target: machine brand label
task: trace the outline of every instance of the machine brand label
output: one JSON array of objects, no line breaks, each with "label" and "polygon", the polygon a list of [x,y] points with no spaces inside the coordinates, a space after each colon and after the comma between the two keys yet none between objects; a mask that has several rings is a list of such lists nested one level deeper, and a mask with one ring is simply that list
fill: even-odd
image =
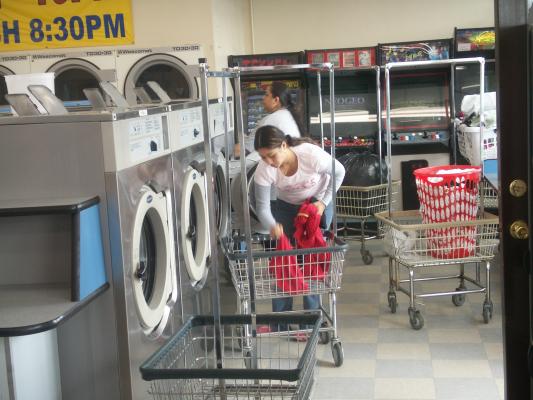
[{"label": "machine brand label", "polygon": [[15,51],[32,49],[81,47],[94,46],[132,44],[134,40],[131,6],[131,0],[115,0],[111,1],[89,0],[1,0],[0,5],[0,51]]},{"label": "machine brand label", "polygon": [[151,195],[147,196],[147,200],[146,198],[148,204],[151,204],[153,200],[153,196]]}]

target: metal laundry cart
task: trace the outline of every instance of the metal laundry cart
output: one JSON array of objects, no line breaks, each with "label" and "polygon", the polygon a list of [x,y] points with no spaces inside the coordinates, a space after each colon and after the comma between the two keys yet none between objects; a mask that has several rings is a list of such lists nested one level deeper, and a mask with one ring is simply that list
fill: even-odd
[{"label": "metal laundry cart", "polygon": [[392,184],[392,195],[390,198],[388,193],[389,187],[387,183],[365,187],[361,186],[341,186],[337,194],[336,205],[337,217],[344,221],[344,227],[339,229],[346,233],[348,229],[346,225],[347,219],[354,219],[359,221],[360,227],[360,234],[359,238],[361,242],[360,252],[364,263],[368,265],[373,263],[373,256],[370,251],[366,248],[365,241],[379,237],[378,234],[371,236],[366,234],[366,227],[367,221],[373,218],[375,214],[389,209],[389,198],[394,203],[394,199],[398,192],[400,181],[394,181]]},{"label": "metal laundry cart", "polygon": [[[243,256],[249,290],[249,314],[237,316],[221,316],[219,309],[218,271],[216,252],[216,246],[211,246],[212,257],[216,279],[216,292],[214,298],[214,316],[197,316],[190,319],[170,341],[140,367],[143,378],[152,382],[150,393],[154,398],[181,399],[242,399],[246,398],[293,399],[308,399],[314,380],[315,352],[323,315],[316,310],[305,314],[297,313],[258,315],[255,310],[256,286],[254,271],[254,253],[249,214],[245,213],[245,249]],[[240,102],[240,71],[238,67],[220,71],[210,71],[204,60],[199,69],[202,90],[207,182],[212,182],[211,147],[208,100],[208,78],[222,78],[222,88],[225,107],[227,107],[226,84],[228,79],[234,79],[237,105],[237,129],[243,134],[242,108]],[[257,324],[278,325],[278,331],[268,335],[257,335]],[[337,365],[342,363],[342,348],[338,339],[334,334]],[[300,326],[306,326],[306,342],[299,342],[296,333],[301,333]],[[246,179],[242,179],[242,186],[245,205],[249,205]],[[215,219],[213,209],[209,206],[209,220],[212,227]],[[245,164],[244,145],[241,149],[242,171],[246,171]],[[212,191],[208,189],[208,202],[214,204]],[[215,231],[211,229],[211,244],[216,242]],[[330,64],[315,66],[319,68],[333,69]],[[225,130],[227,135],[227,114],[225,111]],[[224,243],[235,240],[229,237]],[[329,250],[323,247],[323,253]],[[335,269],[335,262],[330,269]]]},{"label": "metal laundry cart", "polygon": [[[327,246],[319,248],[277,251],[277,241],[268,235],[252,235],[250,225],[250,216],[245,211],[244,220],[245,233],[223,239],[223,249],[228,259],[233,282],[239,297],[242,314],[255,313],[255,301],[259,300],[310,295],[328,294],[329,310],[320,306],[325,323],[320,328],[320,340],[323,344],[330,342],[335,366],[342,365],[344,356],[340,339],[337,332],[336,309],[336,293],[340,288],[343,266],[347,245],[341,240],[330,234],[325,238]],[[253,72],[273,70],[310,69],[316,70],[318,75],[325,71],[329,74],[330,94],[331,136],[335,139],[334,79],[333,66],[329,63],[322,64],[302,64],[278,66],[235,68],[228,70],[236,72],[234,84],[235,91],[237,127],[244,143],[244,135],[240,86],[240,72]],[[241,176],[246,179],[241,179],[244,210],[249,210],[248,186],[244,150],[241,145]],[[288,290],[287,285],[295,284],[297,278],[303,290],[295,291]],[[278,271],[293,268],[294,275],[280,275]],[[335,149],[333,145],[332,150],[332,173],[335,174]],[[337,231],[337,219],[334,212],[332,233]],[[332,203],[337,195],[333,189]]]},{"label": "metal laundry cart", "polygon": [[[389,256],[389,281],[388,302],[391,312],[395,313],[397,308],[396,290],[408,294],[410,301],[408,312],[411,327],[417,330],[423,328],[424,320],[416,305],[416,299],[437,296],[451,296],[454,305],[460,306],[464,303],[466,294],[477,293],[485,293],[482,311],[483,320],[487,324],[492,317],[493,305],[490,296],[490,262],[494,257],[495,250],[498,245],[498,229],[499,221],[497,217],[485,212],[485,189],[482,185],[480,191],[472,190],[477,199],[479,210],[476,219],[469,221],[461,220],[437,223],[423,223],[420,211],[393,212],[390,210],[376,215],[383,227],[385,242]],[[411,68],[449,65],[453,69],[456,64],[478,63],[480,67],[480,135],[483,135],[483,102],[484,58],[469,58],[465,59],[395,63],[385,65],[387,126],[387,160],[389,172],[388,185],[392,187],[390,176],[391,160],[390,99],[390,70],[396,68]],[[449,279],[459,281],[455,290],[439,291],[427,293],[418,293],[414,283],[418,283]],[[436,276],[428,276],[427,271],[442,271],[445,266],[458,266],[458,273],[449,273]],[[475,273],[473,277],[466,274],[464,265],[474,263]],[[480,264],[485,266],[486,276],[484,284],[481,279]],[[400,266],[406,269],[408,277],[403,279],[400,275]],[[481,176],[483,176],[483,165],[481,165]],[[482,159],[481,147],[479,151]]]},{"label": "metal laundry cart", "polygon": [[[149,393],[154,399],[182,400],[249,399],[279,399],[304,400],[309,398],[314,381],[314,368],[316,361],[316,347],[320,322],[320,314],[289,316],[278,315],[260,316],[254,321],[250,315],[222,316],[220,320],[222,328],[221,349],[221,366],[214,352],[208,350],[215,346],[216,339],[213,333],[215,322],[213,317],[199,316],[191,318],[180,331],[146,362],[140,368],[143,379],[151,382]],[[262,335],[251,337],[244,334],[255,324],[278,324],[286,322],[311,325],[312,329],[307,342],[303,343],[292,340],[295,333],[289,329],[272,336]]]},{"label": "metal laundry cart", "polygon": [[[383,225],[385,242],[389,256],[389,290],[387,295],[389,308],[393,314],[397,311],[396,291],[401,291],[409,296],[408,316],[413,329],[417,330],[423,328],[424,320],[416,305],[416,299],[439,296],[452,296],[453,305],[460,306],[464,303],[466,294],[485,293],[482,311],[483,320],[487,324],[492,317],[493,305],[490,295],[490,262],[494,257],[495,250],[499,244],[497,239],[499,219],[495,216],[487,213],[473,221],[461,221],[445,223],[423,223],[419,211],[398,211],[391,214],[383,212],[376,215]],[[437,280],[458,280],[458,286],[452,290],[422,293],[414,284]],[[459,272],[428,276],[429,271],[441,270],[450,265],[459,265]],[[470,277],[466,272],[464,265],[474,263],[475,275]],[[482,283],[480,267],[483,263],[485,270],[485,281]],[[401,266],[407,273],[407,278],[401,276]],[[472,242],[465,252],[465,243]],[[450,241],[451,236],[460,239],[456,241]]]}]

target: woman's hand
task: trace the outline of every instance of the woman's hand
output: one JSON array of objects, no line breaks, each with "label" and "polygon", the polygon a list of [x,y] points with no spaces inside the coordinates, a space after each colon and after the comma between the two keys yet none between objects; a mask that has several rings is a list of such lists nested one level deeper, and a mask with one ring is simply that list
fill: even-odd
[{"label": "woman's hand", "polygon": [[326,206],[325,205],[322,201],[319,200],[313,203],[313,204],[317,209],[317,213],[318,215],[322,215],[324,211]]},{"label": "woman's hand", "polygon": [[279,223],[278,223],[273,227],[272,227],[270,232],[272,237],[276,239],[279,239],[283,234],[283,226]]}]

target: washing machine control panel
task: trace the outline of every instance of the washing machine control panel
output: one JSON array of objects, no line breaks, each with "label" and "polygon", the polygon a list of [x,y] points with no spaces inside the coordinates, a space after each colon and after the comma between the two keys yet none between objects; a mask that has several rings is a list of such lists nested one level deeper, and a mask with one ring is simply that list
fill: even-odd
[{"label": "washing machine control panel", "polygon": [[141,116],[115,121],[104,130],[104,154],[106,171],[118,171],[161,156],[170,153],[168,118],[168,113]]},{"label": "washing machine control panel", "polygon": [[170,130],[171,132],[171,147],[172,151],[180,150],[198,143],[203,143],[204,139],[204,132],[203,125],[202,110],[200,106],[190,108],[182,109],[171,112]]},{"label": "washing machine control panel", "polygon": [[[209,113],[211,133],[212,137],[216,137],[225,134],[224,123],[224,107],[223,98],[219,98],[218,102],[209,104]],[[233,131],[233,103],[230,99],[227,103],[227,125],[228,132]]]}]

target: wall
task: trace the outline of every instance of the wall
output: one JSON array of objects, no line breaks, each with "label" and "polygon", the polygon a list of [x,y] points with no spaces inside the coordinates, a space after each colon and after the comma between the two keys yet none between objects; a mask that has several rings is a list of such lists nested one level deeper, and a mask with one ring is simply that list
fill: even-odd
[{"label": "wall", "polygon": [[331,1],[319,0],[250,0],[252,7],[254,53],[297,51],[308,49],[372,46],[381,43],[429,39],[452,38],[454,27],[479,27],[494,26],[494,0],[335,0]]},{"label": "wall", "polygon": [[191,1],[161,0],[132,0],[134,21],[135,41],[135,47],[152,47],[182,44],[201,44],[211,67],[218,69],[227,66],[227,55],[249,53],[252,49],[251,36],[250,5],[249,0],[195,0]]}]

